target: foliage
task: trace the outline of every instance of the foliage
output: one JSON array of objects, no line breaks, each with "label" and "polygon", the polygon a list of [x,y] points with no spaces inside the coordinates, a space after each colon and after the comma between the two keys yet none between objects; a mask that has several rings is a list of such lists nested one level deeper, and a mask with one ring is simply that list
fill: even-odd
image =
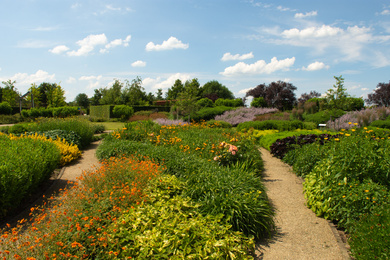
[{"label": "foliage", "polygon": [[364,108],[364,101],[362,98],[348,97],[347,97],[345,101],[345,103],[343,107],[343,110],[348,111],[356,111],[360,110]]},{"label": "foliage", "polygon": [[200,108],[210,107],[214,107],[215,106],[212,100],[208,98],[203,98],[197,101],[197,106]]},{"label": "foliage", "polygon": [[317,98],[321,96],[321,94],[319,92],[315,91],[310,91],[310,93],[306,93],[306,92],[302,94],[301,95],[298,99],[298,101],[297,99],[298,104],[303,104],[307,101],[313,98]]},{"label": "foliage", "polygon": [[387,202],[376,208],[369,214],[363,215],[359,221],[354,226],[348,242],[351,247],[351,252],[354,259],[388,259],[389,255],[390,242],[389,238],[390,230],[390,206]]},{"label": "foliage", "polygon": [[337,84],[333,85],[333,89],[329,89],[326,94],[326,97],[328,105],[330,109],[342,109],[345,103],[347,97],[349,97],[349,96],[344,86],[344,79],[342,76],[336,77],[338,76],[334,76],[336,83]]},{"label": "foliage", "polygon": [[75,101],[77,105],[78,106],[84,108],[88,108],[90,104],[90,101],[87,94],[83,93],[81,93],[76,96]]},{"label": "foliage", "polygon": [[3,83],[4,87],[0,87],[1,98],[0,96],[0,102],[6,102],[10,104],[12,106],[17,106],[18,102],[17,102],[19,98],[20,94],[15,86],[16,81],[7,80],[9,81],[2,81],[2,85]]},{"label": "foliage", "polygon": [[192,120],[196,121],[194,122],[199,122],[203,120],[205,120],[205,121],[213,119],[220,120],[217,116],[220,115],[224,114],[227,111],[233,110],[233,107],[217,106],[215,107],[209,108],[209,107],[198,110],[192,117]]},{"label": "foliage", "polygon": [[[214,216],[222,213],[233,229],[253,235],[257,238],[269,235],[273,227],[272,210],[267,200],[259,174],[262,169],[262,162],[258,151],[249,140],[234,134],[234,129],[209,127],[205,124],[166,126],[152,130],[153,125],[149,123],[143,126],[135,125],[113,133],[105,139],[98,149],[97,154],[98,158],[107,158],[124,154],[135,154],[140,158],[147,156],[166,166],[165,172],[177,176],[187,184],[182,193],[201,205],[198,210],[205,215],[210,214]],[[219,160],[219,158],[229,154],[231,160]],[[224,142],[230,145],[229,147],[220,144]]]},{"label": "foliage", "polygon": [[10,104],[7,102],[5,101],[0,103],[0,115],[8,115],[12,114],[12,108]]},{"label": "foliage", "polygon": [[253,107],[259,108],[260,107],[267,107],[267,104],[264,98],[263,97],[259,97],[257,98],[253,98],[253,100],[251,102],[250,106]]},{"label": "foliage", "polygon": [[390,115],[390,109],[383,107],[379,107],[377,108],[369,108],[359,111],[352,111],[345,114],[339,118],[333,121],[329,121],[326,123],[328,128],[335,129],[333,130],[349,129],[355,126],[352,122],[356,123],[358,126],[363,127],[370,125],[373,121],[386,119],[386,117]]},{"label": "foliage", "polygon": [[338,137],[333,135],[326,133],[325,134],[319,130],[307,131],[309,130],[299,130],[297,131],[293,131],[277,133],[270,135],[266,136],[260,140],[260,144],[265,148],[270,150],[271,154],[280,159],[282,159],[288,151],[297,147],[307,144],[318,142],[322,144],[327,140]]},{"label": "foliage", "polygon": [[278,111],[277,109],[271,108],[255,108],[253,107],[249,108],[241,107],[234,110],[224,112],[223,114],[215,117],[215,120],[219,120],[228,122],[229,123],[234,126],[236,126],[241,123],[246,122],[252,121],[259,115],[271,113]]},{"label": "foliage", "polygon": [[36,134],[39,135],[43,135],[47,138],[50,138],[54,140],[58,138],[65,140],[68,144],[73,144],[79,147],[81,146],[81,139],[80,135],[79,135],[73,131],[69,131],[57,129],[57,130],[40,131],[34,132],[22,132],[22,134],[28,135],[32,135]]},{"label": "foliage", "polygon": [[93,139],[94,132],[94,128],[92,124],[88,120],[81,118],[73,117],[75,118],[66,118],[62,119],[58,118],[43,118],[36,121],[35,123],[26,125],[27,132],[43,132],[51,130],[63,130],[69,132],[73,131],[75,133],[81,138],[79,149],[83,149],[91,143]]},{"label": "foliage", "polygon": [[180,120],[172,120],[168,119],[158,118],[153,121],[161,125],[176,125],[183,124],[181,125],[187,124],[189,123],[183,122],[185,121],[178,119]]},{"label": "foliage", "polygon": [[390,129],[390,120],[377,120],[373,122],[370,125],[370,127],[374,127],[381,128]]},{"label": "foliage", "polygon": [[281,131],[289,131],[297,129],[304,129],[311,130],[315,128],[316,127],[312,124],[308,124],[304,122],[297,120],[292,121],[278,120],[268,120],[264,121],[250,121],[241,123],[237,125],[237,130],[240,131],[244,132],[250,129],[251,128],[258,130],[266,130],[273,129]]},{"label": "foliage", "polygon": [[208,82],[201,87],[201,96],[207,98],[211,99],[214,103],[217,99],[234,99],[234,95],[233,94],[228,88],[217,81],[213,80]]},{"label": "foliage", "polygon": [[141,85],[143,80],[139,77],[135,77],[137,78],[132,80],[131,84],[127,81],[126,80],[126,85],[122,92],[120,96],[121,100],[120,104],[128,105],[129,106],[142,105],[146,105],[150,104],[148,98],[144,89]]},{"label": "foliage", "polygon": [[381,106],[388,107],[390,104],[390,82],[388,83],[379,83],[373,93],[368,94],[368,98],[365,101],[368,103],[366,104]]},{"label": "foliage", "polygon": [[224,121],[218,120],[212,120],[214,119],[210,120],[206,122],[207,126],[213,128],[213,127],[224,128],[230,128],[233,126],[229,123]]},{"label": "foliage", "polygon": [[250,90],[246,93],[246,97],[251,96],[254,98],[264,97],[268,107],[275,108],[283,111],[292,109],[296,100],[295,94],[294,92],[297,88],[290,83],[288,83],[281,81],[276,81],[278,82],[273,82],[268,85],[261,84],[254,88]]},{"label": "foliage", "polygon": [[215,101],[215,105],[218,106],[235,107],[243,107],[244,105],[244,103],[242,99],[241,98],[235,99],[226,99],[220,98]]},{"label": "foliage", "polygon": [[116,105],[115,107],[114,105],[113,112],[114,116],[118,117],[124,122],[130,118],[134,113],[134,109],[132,107],[125,105]]},{"label": "foliage", "polygon": [[56,117],[64,118],[67,117],[75,116],[80,114],[80,112],[77,107],[64,106],[62,107],[55,107],[53,110],[53,116]]},{"label": "foliage", "polygon": [[8,149],[0,149],[0,216],[3,217],[8,213],[15,209],[20,205],[21,201],[37,189],[37,187],[49,178],[51,174],[58,165],[60,160],[60,152],[56,145],[50,142],[38,139],[24,138],[11,138],[5,135],[0,134],[0,146]]},{"label": "foliage", "polygon": [[332,110],[326,110],[320,111],[316,113],[312,114],[303,114],[303,119],[306,121],[310,122],[314,122],[316,125],[321,124],[327,123],[329,120],[333,120],[336,118],[338,118],[344,115],[345,113],[343,110],[339,109],[334,109]]},{"label": "foliage", "polygon": [[[22,118],[19,113],[14,115],[0,115],[0,124],[14,124],[18,123],[24,120]],[[1,128],[1,125],[0,126]]]}]

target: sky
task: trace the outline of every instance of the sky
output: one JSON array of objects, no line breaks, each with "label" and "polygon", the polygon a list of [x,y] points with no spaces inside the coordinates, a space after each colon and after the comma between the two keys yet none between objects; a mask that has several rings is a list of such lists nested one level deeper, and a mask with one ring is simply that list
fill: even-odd
[{"label": "sky", "polygon": [[302,0],[291,1],[273,0],[121,0],[115,1],[93,0],[1,0],[0,31],[0,81],[16,81],[15,86],[22,96],[31,85],[46,82],[59,84],[64,89],[67,103],[73,101],[78,94],[84,93],[92,97],[95,89],[110,87],[115,79],[131,81],[139,76],[146,92],[155,94],[161,88],[165,94],[178,78],[183,82],[197,78],[201,86],[209,81],[216,80],[231,90],[236,97],[244,97],[248,90],[260,84],[281,80],[292,84],[297,88],[296,97],[314,90],[324,95],[336,83],[334,76],[342,75],[345,80],[344,85],[351,96],[366,98],[381,82],[389,83],[390,77],[390,1],[376,0],[330,0],[324,1]]}]

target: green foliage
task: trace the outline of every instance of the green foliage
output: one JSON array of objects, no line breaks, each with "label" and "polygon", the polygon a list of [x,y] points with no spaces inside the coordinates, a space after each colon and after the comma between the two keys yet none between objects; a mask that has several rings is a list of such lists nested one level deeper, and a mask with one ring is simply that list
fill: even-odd
[{"label": "green foliage", "polygon": [[67,117],[75,116],[80,114],[80,112],[77,107],[63,106],[65,107],[57,107],[53,109],[53,116],[56,117],[64,118]]},{"label": "green foliage", "polygon": [[93,141],[94,129],[93,125],[87,120],[82,118],[67,118],[63,119],[57,118],[44,118],[34,123],[26,125],[27,132],[43,132],[53,130],[63,130],[69,132],[73,132],[78,135],[81,139],[79,149],[83,149],[87,146]]},{"label": "green foliage", "polygon": [[121,252],[120,257],[124,258],[129,255],[133,258],[162,259],[185,259],[189,258],[200,259],[210,258],[217,259],[224,259],[228,258],[232,255],[241,259],[253,259],[248,255],[248,251],[253,249],[254,243],[252,239],[247,238],[240,233],[231,231],[227,223],[223,223],[222,215],[213,216],[213,215],[202,216],[196,208],[200,207],[187,198],[175,195],[175,190],[184,184],[179,184],[177,179],[172,176],[164,176],[159,180],[153,182],[149,189],[149,200],[139,207],[122,216],[117,222],[109,227],[113,235],[110,241],[113,251],[121,251],[122,248],[127,248]]},{"label": "green foliage", "polygon": [[234,95],[233,94],[228,88],[217,81],[213,80],[208,82],[201,87],[201,95],[214,101],[220,98],[225,99],[234,99]]},{"label": "green foliage", "polygon": [[0,105],[0,115],[11,115],[12,113],[12,109],[11,105],[7,102],[1,102]]},{"label": "green foliage", "polygon": [[375,208],[370,214],[363,215],[359,221],[354,225],[348,242],[351,247],[352,256],[356,259],[389,259],[390,241],[389,237],[390,231],[390,207],[389,203],[385,203],[380,206]]},{"label": "green foliage", "polygon": [[207,121],[207,126],[209,127],[226,128],[232,128],[232,125],[229,123],[224,121],[212,120],[214,119]]},{"label": "green foliage", "polygon": [[363,98],[347,97],[345,101],[346,102],[344,106],[343,105],[343,110],[348,111],[356,111],[360,110],[364,108],[364,102]]},{"label": "green foliage", "polygon": [[263,97],[259,97],[257,98],[253,98],[253,99],[250,105],[252,107],[267,107],[267,104],[264,98]]},{"label": "green foliage", "polygon": [[97,118],[104,118],[107,120],[109,120],[111,116],[111,110],[113,107],[109,105],[104,105],[102,106],[90,106],[90,117]]},{"label": "green foliage", "polygon": [[241,98],[233,99],[226,99],[220,98],[216,100],[215,103],[216,106],[235,107],[239,107],[244,106],[243,100]]},{"label": "green foliage", "polygon": [[81,137],[73,131],[68,131],[62,130],[56,129],[58,130],[50,130],[42,132],[41,131],[35,132],[27,132],[24,134],[28,135],[32,135],[36,133],[39,135],[43,135],[47,138],[51,138],[52,140],[56,140],[57,138],[64,139],[65,139],[66,142],[70,144],[74,144],[78,146],[79,148],[81,145]]},{"label": "green foliage", "polygon": [[381,128],[390,129],[390,120],[379,120],[372,122],[370,125],[370,127],[374,127]]},{"label": "green foliage", "polygon": [[237,129],[238,131],[242,131],[245,132],[245,131],[250,129],[251,128],[258,130],[266,130],[273,129],[281,131],[289,131],[297,129],[305,129],[310,130],[315,128],[316,127],[311,124],[307,124],[301,121],[297,120],[290,121],[280,120],[268,120],[264,121],[253,121],[245,122],[238,124]]},{"label": "green foliage", "polygon": [[197,106],[201,108],[209,107],[213,107],[215,106],[212,100],[208,98],[203,98],[197,101]]},{"label": "green foliage", "polygon": [[134,113],[134,109],[132,107],[125,105],[117,105],[113,108],[113,112],[114,116],[118,117],[122,120],[120,121],[125,121],[129,119]]},{"label": "green foliage", "polygon": [[346,113],[343,110],[339,109],[334,109],[332,110],[325,110],[312,114],[303,114],[303,118],[304,120],[309,122],[313,122],[317,125],[319,124],[323,124],[327,122],[332,118],[332,120],[333,120],[340,117]]},{"label": "green foliage", "polygon": [[55,144],[46,141],[24,138],[13,140],[6,136],[0,134],[0,147],[7,147],[7,149],[0,149],[0,217],[4,217],[8,213],[15,209],[20,205],[21,201],[33,192],[43,182],[49,179],[51,174],[59,164],[61,155],[59,150]]},{"label": "green foliage", "polygon": [[192,117],[192,121],[193,120],[197,122],[201,122],[199,121],[204,120],[206,121],[211,120],[215,118],[215,116],[223,114],[226,111],[233,110],[233,108],[231,107],[221,106],[217,106],[215,107],[208,107],[201,109],[195,113]]},{"label": "green foliage", "polygon": [[336,83],[337,84],[333,85],[333,89],[329,89],[326,94],[326,98],[329,110],[330,109],[343,109],[349,96],[350,95],[346,92],[346,88],[344,86],[344,79],[342,76],[336,77],[338,76],[334,76]]}]

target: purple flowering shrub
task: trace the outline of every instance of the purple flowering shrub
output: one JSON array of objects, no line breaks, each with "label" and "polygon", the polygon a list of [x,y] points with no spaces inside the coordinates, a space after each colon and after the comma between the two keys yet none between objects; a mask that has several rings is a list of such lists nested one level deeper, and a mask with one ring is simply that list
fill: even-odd
[{"label": "purple flowering shrub", "polygon": [[386,117],[390,115],[390,108],[382,107],[378,107],[376,108],[369,108],[358,111],[351,111],[337,119],[333,121],[329,121],[325,124],[330,128],[336,130],[345,129],[349,129],[357,126],[362,127],[370,125],[371,123],[377,120],[382,120],[386,118]]},{"label": "purple flowering shrub", "polygon": [[175,120],[166,119],[162,118],[157,118],[159,119],[155,119],[154,122],[159,124],[162,125],[182,125],[187,124],[189,123],[179,119]]},{"label": "purple flowering shrub", "polygon": [[222,115],[215,116],[215,120],[228,122],[229,123],[234,126],[236,126],[240,123],[246,122],[249,121],[253,121],[257,115],[267,114],[270,113],[276,112],[279,110],[275,108],[257,108],[253,107],[249,108],[242,107],[238,108],[239,109],[224,112]]}]

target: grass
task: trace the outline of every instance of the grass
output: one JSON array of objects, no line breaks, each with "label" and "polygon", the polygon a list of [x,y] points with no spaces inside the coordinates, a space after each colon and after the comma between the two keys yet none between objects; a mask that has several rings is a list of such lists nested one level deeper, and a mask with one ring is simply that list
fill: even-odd
[{"label": "grass", "polygon": [[104,125],[106,130],[115,130],[122,129],[124,127],[125,123],[123,122],[90,122],[94,125]]}]

